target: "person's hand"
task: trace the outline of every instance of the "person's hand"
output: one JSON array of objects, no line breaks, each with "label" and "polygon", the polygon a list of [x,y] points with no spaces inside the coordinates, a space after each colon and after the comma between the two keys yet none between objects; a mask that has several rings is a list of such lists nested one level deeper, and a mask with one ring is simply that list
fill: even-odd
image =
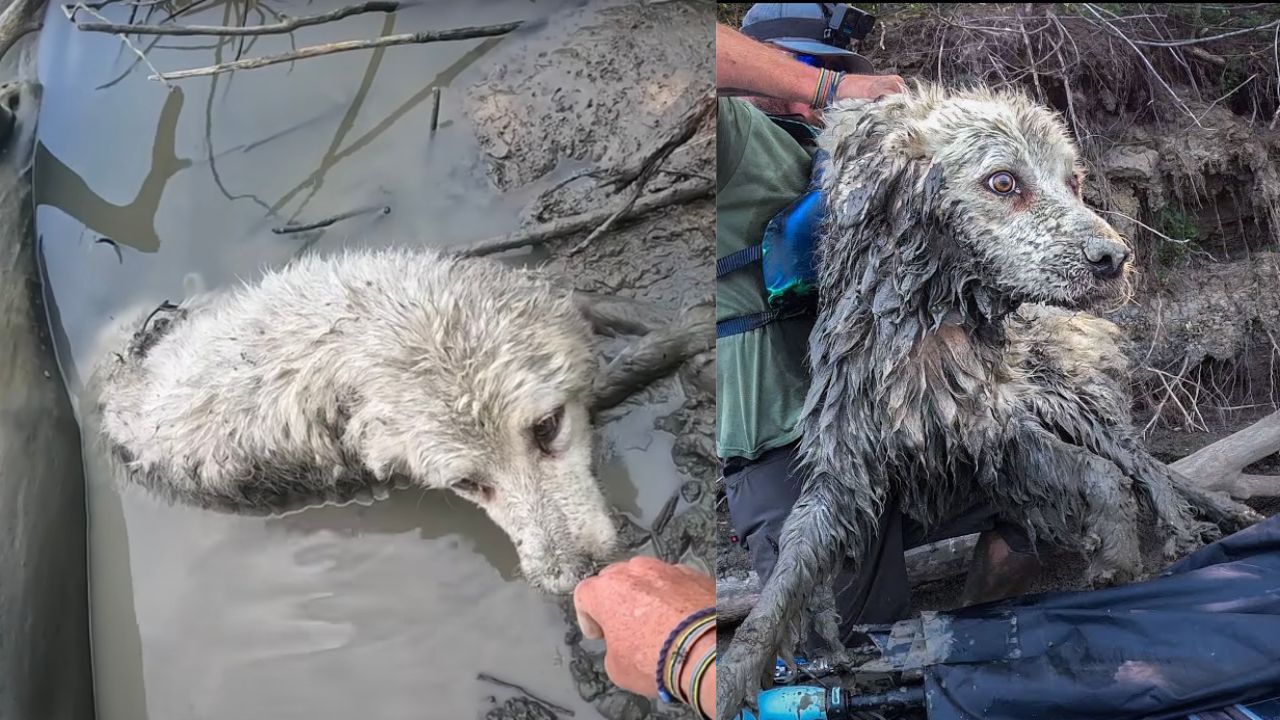
[{"label": "person's hand", "polygon": [[585,636],[593,639],[603,637],[606,645],[605,669],[610,679],[621,688],[648,697],[657,696],[655,672],[661,647],[672,630],[692,612],[717,604],[714,579],[683,566],[669,564],[648,556],[638,556],[629,560],[609,565],[597,575],[585,579],[575,588],[574,599],[578,622]]},{"label": "person's hand", "polygon": [[874,100],[883,96],[903,92],[907,86],[899,75],[846,75],[839,84],[836,95],[837,99],[848,99],[852,98]]}]

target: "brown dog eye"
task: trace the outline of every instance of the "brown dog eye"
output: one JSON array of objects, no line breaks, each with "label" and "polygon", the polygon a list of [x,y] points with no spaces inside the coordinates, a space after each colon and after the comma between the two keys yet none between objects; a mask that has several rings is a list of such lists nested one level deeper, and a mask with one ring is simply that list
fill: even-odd
[{"label": "brown dog eye", "polygon": [[1002,196],[1011,194],[1018,191],[1018,184],[1016,179],[1010,172],[1000,171],[989,176],[986,182],[988,188],[993,192]]},{"label": "brown dog eye", "polygon": [[545,416],[533,426],[532,432],[535,443],[544,454],[552,454],[551,446],[559,434],[564,413],[564,406],[560,406],[551,413]]}]

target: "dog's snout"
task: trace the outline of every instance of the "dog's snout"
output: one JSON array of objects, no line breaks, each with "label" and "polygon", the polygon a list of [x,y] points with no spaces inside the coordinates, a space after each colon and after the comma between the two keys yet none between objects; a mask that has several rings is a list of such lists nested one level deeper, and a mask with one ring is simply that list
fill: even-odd
[{"label": "dog's snout", "polygon": [[1115,240],[1100,237],[1087,240],[1084,246],[1084,255],[1094,275],[1103,279],[1113,279],[1121,275],[1125,264],[1129,257],[1130,251],[1124,244]]}]

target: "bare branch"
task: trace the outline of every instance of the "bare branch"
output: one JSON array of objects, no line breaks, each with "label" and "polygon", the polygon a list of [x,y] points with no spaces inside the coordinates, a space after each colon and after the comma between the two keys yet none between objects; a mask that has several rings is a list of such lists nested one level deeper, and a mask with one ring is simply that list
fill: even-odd
[{"label": "bare branch", "polygon": [[483,38],[504,35],[518,28],[523,23],[519,21],[486,26],[456,28],[445,30],[393,35],[369,40],[344,41],[300,48],[295,51],[268,56],[239,60],[205,67],[167,73],[155,72],[149,79],[167,81],[213,75],[238,70],[253,69],[325,55],[351,51],[386,47],[400,45]]},{"label": "bare branch", "polygon": [[[142,50],[135,46],[131,40],[125,35],[117,32],[115,34],[153,73],[158,75],[159,71],[155,68]],[[78,10],[82,10],[98,18],[104,22],[108,22],[106,18],[100,14],[97,10],[87,7],[82,3],[78,3],[72,10],[69,16],[73,15]],[[167,87],[172,87],[172,84],[162,78],[162,80]],[[153,75],[153,80],[157,75]]]},{"label": "bare branch", "polygon": [[[390,13],[398,10],[402,4],[395,0],[376,0],[342,8],[323,14],[290,18],[278,23],[266,25],[238,26],[160,25],[117,24],[105,21],[93,23],[76,23],[77,29],[88,32],[119,33],[147,35],[198,36],[244,36],[288,33],[300,28],[336,21],[355,15],[376,12]],[[78,7],[92,12],[92,4],[80,3]]]},{"label": "bare branch", "polygon": [[[457,251],[464,255],[473,256],[486,255],[531,245],[593,229],[613,215],[615,209],[605,209],[562,218],[531,228],[484,240]],[[670,205],[679,204],[713,196],[715,190],[713,182],[700,180],[677,184],[665,190],[641,198],[620,219],[636,217]]]}]

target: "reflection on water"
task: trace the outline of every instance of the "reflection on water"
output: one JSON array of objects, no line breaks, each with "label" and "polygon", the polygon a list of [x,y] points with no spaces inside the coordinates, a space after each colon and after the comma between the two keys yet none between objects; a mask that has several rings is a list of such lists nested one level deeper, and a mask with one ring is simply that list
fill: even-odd
[{"label": "reflection on water", "polygon": [[[112,36],[74,32],[55,2],[46,19],[39,64],[45,89],[36,172],[37,221],[65,379],[77,397],[86,438],[93,437],[92,388],[84,388],[108,328],[146,307],[252,278],[309,247],[322,252],[349,245],[454,244],[511,230],[531,196],[560,177],[521,191],[498,194],[487,181],[461,103],[462,91],[483,76],[493,49],[552,29],[532,23],[506,38],[361,51],[229,75],[183,81],[172,90],[145,78],[150,72]],[[494,690],[475,681],[480,670],[520,684],[588,718],[596,715],[573,688],[560,609],[516,578],[517,557],[507,538],[474,507],[443,493],[400,492],[370,505],[316,508],[275,518],[240,517],[163,504],[138,489],[116,490],[98,450],[86,442],[96,692],[101,720],[192,718],[467,718],[479,715]],[[189,68],[328,41],[408,31],[546,17],[561,8],[553,1],[502,0],[488,3],[429,2],[386,15],[364,15],[290,35],[243,38],[151,38],[139,43],[159,69]],[[670,459],[672,436],[653,430],[653,420],[674,406],[640,408],[604,429],[601,439],[613,457],[602,471],[612,501],[645,525],[681,480]],[[320,11],[313,4],[215,2],[182,16],[190,25],[255,23]],[[362,214],[321,230],[279,236],[270,229],[371,205],[389,205],[391,213]],[[427,132],[434,89],[443,89],[440,127]],[[106,7],[112,20],[128,19],[125,6]]]}]

